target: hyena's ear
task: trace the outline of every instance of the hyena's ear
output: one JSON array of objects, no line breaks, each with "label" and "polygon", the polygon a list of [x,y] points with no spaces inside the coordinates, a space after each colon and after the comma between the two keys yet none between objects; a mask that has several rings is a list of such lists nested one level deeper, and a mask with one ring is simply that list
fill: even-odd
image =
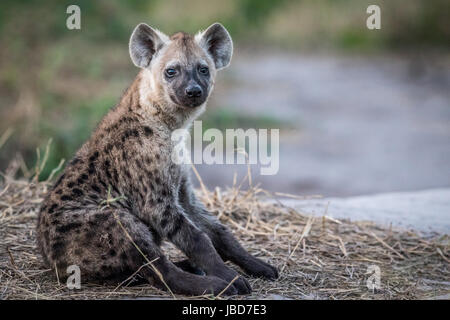
[{"label": "hyena's ear", "polygon": [[140,23],[134,30],[131,36],[129,44],[129,50],[131,59],[135,65],[141,68],[145,68],[149,66],[152,59],[157,51],[169,40],[167,36],[158,30],[151,27],[144,23]]},{"label": "hyena's ear", "polygon": [[219,23],[215,23],[204,31],[197,34],[195,38],[198,44],[208,52],[213,59],[217,70],[227,67],[230,63],[233,51],[233,43],[231,37],[226,29]]}]

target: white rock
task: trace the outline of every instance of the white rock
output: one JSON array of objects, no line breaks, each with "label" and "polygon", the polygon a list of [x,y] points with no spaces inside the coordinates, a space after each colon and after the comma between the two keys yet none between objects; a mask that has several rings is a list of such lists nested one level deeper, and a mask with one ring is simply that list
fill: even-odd
[{"label": "white rock", "polygon": [[336,219],[343,218],[354,221],[360,220],[371,221],[384,225],[392,225],[426,232],[433,231],[450,234],[450,189],[433,189],[414,192],[400,192],[371,195],[343,198],[331,198],[308,200],[282,200],[283,203],[292,207],[304,213],[319,216],[324,215],[327,209],[326,215]]}]

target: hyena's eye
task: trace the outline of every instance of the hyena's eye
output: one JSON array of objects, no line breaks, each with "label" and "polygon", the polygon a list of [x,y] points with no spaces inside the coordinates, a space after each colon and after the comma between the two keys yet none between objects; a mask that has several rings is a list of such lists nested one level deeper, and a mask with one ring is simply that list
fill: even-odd
[{"label": "hyena's eye", "polygon": [[173,68],[169,68],[165,70],[165,73],[168,78],[170,78],[174,77],[177,73],[177,71]]},{"label": "hyena's eye", "polygon": [[200,71],[198,72],[204,75],[208,75],[209,71],[208,67],[204,66],[200,66],[198,70]]}]

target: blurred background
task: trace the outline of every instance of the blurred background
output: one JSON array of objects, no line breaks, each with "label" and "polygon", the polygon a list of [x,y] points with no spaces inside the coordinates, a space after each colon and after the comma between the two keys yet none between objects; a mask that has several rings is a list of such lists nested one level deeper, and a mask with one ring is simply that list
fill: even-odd
[{"label": "blurred background", "polygon": [[[280,128],[280,170],[276,176],[259,176],[258,166],[253,166],[254,180],[268,190],[307,195],[342,196],[444,187],[450,187],[450,1],[446,0],[346,0],[233,0],[225,1],[199,0],[181,1],[159,0],[150,1],[72,0],[27,1],[1,0],[0,5],[0,172],[6,172],[11,164],[20,169],[18,174],[27,175],[36,162],[36,147],[42,148],[53,138],[48,164],[40,177],[45,179],[62,158],[70,159],[105,113],[114,105],[138,72],[131,62],[128,53],[128,38],[138,22],[145,22],[169,34],[181,30],[194,33],[217,21],[225,25],[234,39],[235,49],[231,66],[220,74],[206,113],[202,116],[203,128]],[[246,166],[201,166],[197,167],[208,187],[232,185],[235,170],[243,178]],[[371,3],[381,7],[381,30],[368,30],[366,9]],[[68,30],[66,9],[72,3],[81,7],[81,30]]]}]

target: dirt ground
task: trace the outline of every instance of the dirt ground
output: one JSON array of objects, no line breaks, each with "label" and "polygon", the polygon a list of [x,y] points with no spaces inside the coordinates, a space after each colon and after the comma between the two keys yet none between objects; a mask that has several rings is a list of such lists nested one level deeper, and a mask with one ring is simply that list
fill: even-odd
[{"label": "dirt ground", "polygon": [[[371,222],[354,222],[334,219],[325,215],[313,217],[276,202],[267,202],[268,198],[275,199],[270,193],[255,186],[245,187],[238,180],[232,189],[210,192],[204,188],[199,194],[207,207],[225,224],[231,229],[250,252],[276,266],[280,272],[280,278],[275,281],[266,281],[259,279],[249,279],[254,292],[247,296],[231,297],[235,299],[450,299],[449,269],[449,235],[435,234],[424,235],[415,231],[381,227]],[[58,280],[57,271],[44,266],[36,248],[35,227],[39,207],[49,183],[32,181],[16,181],[8,178],[0,186],[0,299],[184,299],[193,297],[174,296],[147,285],[130,286],[130,280],[116,285],[103,285],[82,282],[81,290],[71,290]],[[171,246],[166,246],[165,250],[172,259],[181,259],[181,254]],[[216,297],[206,294],[196,299],[221,299],[230,297]]]}]

